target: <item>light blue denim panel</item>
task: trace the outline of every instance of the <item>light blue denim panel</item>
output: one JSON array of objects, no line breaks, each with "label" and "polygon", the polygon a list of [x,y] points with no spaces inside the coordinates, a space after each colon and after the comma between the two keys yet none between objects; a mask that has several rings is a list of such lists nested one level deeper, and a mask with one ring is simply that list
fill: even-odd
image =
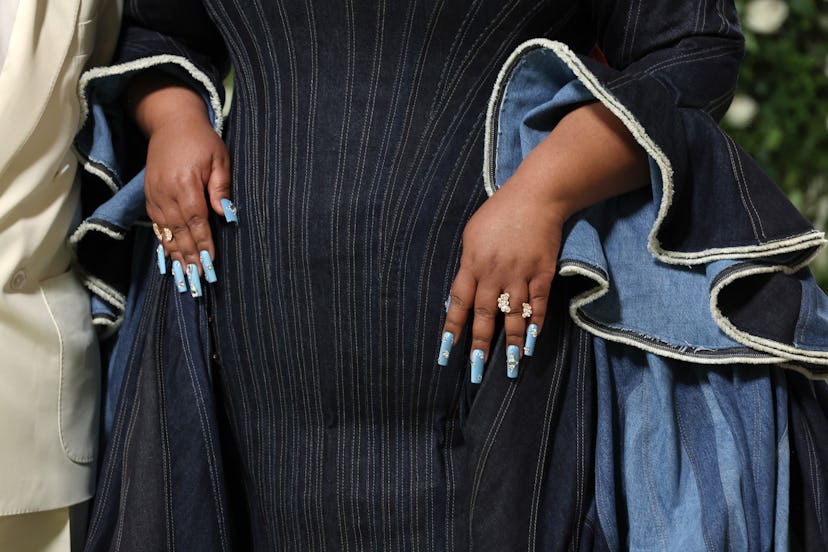
[{"label": "light blue denim panel", "polygon": [[584,102],[594,99],[592,95],[560,60],[542,51],[534,51],[521,58],[506,84],[498,118],[498,132],[495,156],[495,187],[499,188],[514,172],[526,154],[548,135],[550,130],[570,111]]},{"label": "light blue denim panel", "polygon": [[726,335],[719,327],[710,312],[710,283],[712,275],[708,274],[704,265],[695,268],[665,264],[655,259],[647,249],[646,237],[656,217],[656,207],[648,190],[640,190],[605,202],[592,208],[587,216],[599,230],[609,272],[609,290],[605,295],[582,307],[583,313],[596,323],[618,333],[655,339],[682,353],[702,355],[709,351],[733,349],[742,350],[743,346]]},{"label": "light blue denim panel", "polygon": [[144,176],[145,172],[143,168],[139,173],[106,202],[97,207],[86,221],[103,221],[124,233],[139,219],[146,217],[144,187]]},{"label": "light blue denim panel", "polygon": [[606,260],[597,230],[592,225],[584,216],[577,215],[564,227],[564,236],[559,259],[561,265],[576,263],[588,266],[604,275],[608,272]]},{"label": "light blue denim panel", "polygon": [[828,298],[807,271],[803,270],[800,274],[800,281],[802,292],[800,316],[794,335],[794,346],[821,351],[828,351],[828,332],[825,327],[828,320]]},{"label": "light blue denim panel", "polygon": [[769,550],[772,542],[782,547],[787,541],[787,484],[789,476],[785,382],[781,369],[742,365],[712,368],[675,361],[598,339],[595,343],[598,405],[596,460],[596,500],[599,519],[611,549],[720,550]]}]

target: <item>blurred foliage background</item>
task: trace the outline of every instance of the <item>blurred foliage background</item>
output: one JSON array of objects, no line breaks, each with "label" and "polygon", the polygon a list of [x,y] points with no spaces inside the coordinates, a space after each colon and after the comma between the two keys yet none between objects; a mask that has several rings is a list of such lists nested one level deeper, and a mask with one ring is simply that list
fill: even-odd
[{"label": "blurred foliage background", "polygon": [[[746,55],[739,79],[736,96],[722,124],[738,143],[756,159],[767,173],[779,184],[798,208],[815,226],[824,231],[828,226],[828,0],[736,0],[746,41]],[[810,266],[823,289],[828,290],[828,251],[824,250]]]}]

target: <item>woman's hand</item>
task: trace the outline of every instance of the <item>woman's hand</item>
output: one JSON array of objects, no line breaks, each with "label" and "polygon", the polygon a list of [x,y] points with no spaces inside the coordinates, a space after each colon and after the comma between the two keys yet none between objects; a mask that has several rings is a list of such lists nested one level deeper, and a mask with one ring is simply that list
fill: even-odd
[{"label": "woman's hand", "polygon": [[577,211],[600,201],[646,185],[649,180],[647,156],[623,124],[601,103],[591,103],[575,109],[563,118],[549,135],[529,153],[509,180],[481,206],[468,222],[463,237],[463,249],[459,270],[452,285],[438,364],[446,366],[455,337],[459,335],[469,315],[473,313],[471,368],[471,382],[480,384],[484,364],[489,355],[496,317],[503,313],[507,347],[506,369],[508,378],[517,378],[520,356],[531,356],[546,313],[548,295],[555,272],[564,222]]},{"label": "woman's hand", "polygon": [[150,135],[144,186],[147,212],[152,221],[162,229],[170,228],[173,240],[162,240],[167,255],[185,266],[192,264],[201,265],[201,251],[207,251],[211,260],[215,258],[215,251],[208,219],[208,210],[205,187],[214,211],[223,215],[221,200],[229,197],[230,177],[229,155],[223,142],[205,118],[184,118],[173,119],[156,128]]},{"label": "woman's hand", "polygon": [[514,177],[485,202],[467,223],[463,236],[463,251],[458,272],[453,283],[444,331],[456,336],[460,334],[469,312],[473,310],[472,343],[472,383],[481,382],[483,364],[488,357],[495,326],[495,317],[504,311],[507,346],[507,375],[512,378],[517,377],[517,364],[523,353],[532,356],[536,337],[542,328],[550,286],[555,273],[565,213],[555,205],[532,199],[532,185]]},{"label": "woman's hand", "polygon": [[131,81],[127,95],[127,103],[136,121],[149,138],[144,185],[147,211],[163,249],[158,252],[159,269],[166,270],[165,254],[172,259],[173,274],[179,291],[187,290],[183,275],[185,267],[193,295],[201,296],[201,286],[198,276],[202,273],[210,283],[217,281],[213,265],[215,251],[208,219],[207,195],[213,210],[230,221],[236,221],[235,209],[229,199],[230,185],[230,164],[228,150],[210,123],[204,102],[194,91],[171,77],[158,73],[147,73]]}]

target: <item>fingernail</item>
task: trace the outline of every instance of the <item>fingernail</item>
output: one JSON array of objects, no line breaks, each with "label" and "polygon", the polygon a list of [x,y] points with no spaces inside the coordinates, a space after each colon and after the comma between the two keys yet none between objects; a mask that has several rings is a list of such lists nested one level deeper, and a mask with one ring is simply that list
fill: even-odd
[{"label": "fingernail", "polygon": [[527,331],[525,342],[524,351],[524,356],[532,356],[534,351],[537,336],[538,336],[538,325],[533,323],[528,326]]},{"label": "fingernail", "polygon": [[177,260],[174,260],[172,264],[172,271],[174,276],[175,284],[179,293],[185,292],[187,288],[181,263]]},{"label": "fingernail", "polygon": [[190,285],[190,292],[193,297],[202,297],[202,290],[198,272],[197,264],[189,264],[187,268],[187,274]]},{"label": "fingernail", "polygon": [[447,313],[449,310],[451,302],[451,296],[449,296],[446,300],[444,306],[445,304],[445,312]]},{"label": "fingernail", "polygon": [[213,266],[211,258],[208,251],[202,250],[200,253],[200,258],[202,266],[203,267],[206,280],[210,283],[214,283],[218,280]]},{"label": "fingernail", "polygon": [[167,273],[165,252],[163,245],[159,244],[158,245],[156,250],[157,254],[157,261],[159,273],[163,275]]},{"label": "fingernail", "polygon": [[483,350],[479,349],[475,349],[472,353],[471,360],[471,383],[478,384],[482,382],[485,355]]},{"label": "fingernail", "polygon": [[518,365],[520,357],[520,348],[516,345],[509,345],[507,349],[507,377],[512,379],[517,378],[518,374]]},{"label": "fingernail", "polygon": [[238,223],[237,211],[235,206],[229,199],[225,198],[220,200],[220,201],[226,221],[229,222]]},{"label": "fingernail", "polygon": [[447,366],[448,362],[452,345],[454,340],[454,335],[449,331],[443,333],[441,346],[439,355],[438,360],[438,364],[442,366]]}]

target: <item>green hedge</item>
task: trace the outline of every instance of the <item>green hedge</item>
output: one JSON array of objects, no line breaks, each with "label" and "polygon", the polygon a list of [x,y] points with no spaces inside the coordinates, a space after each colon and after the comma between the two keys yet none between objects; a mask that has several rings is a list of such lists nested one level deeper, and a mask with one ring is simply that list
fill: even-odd
[{"label": "green hedge", "polygon": [[[771,177],[778,183],[804,215],[823,231],[828,225],[828,0],[737,0],[746,41],[747,52],[737,88],[737,96],[723,122],[724,127],[760,164]],[[828,252],[824,251],[811,266],[822,288],[828,290]]]}]

